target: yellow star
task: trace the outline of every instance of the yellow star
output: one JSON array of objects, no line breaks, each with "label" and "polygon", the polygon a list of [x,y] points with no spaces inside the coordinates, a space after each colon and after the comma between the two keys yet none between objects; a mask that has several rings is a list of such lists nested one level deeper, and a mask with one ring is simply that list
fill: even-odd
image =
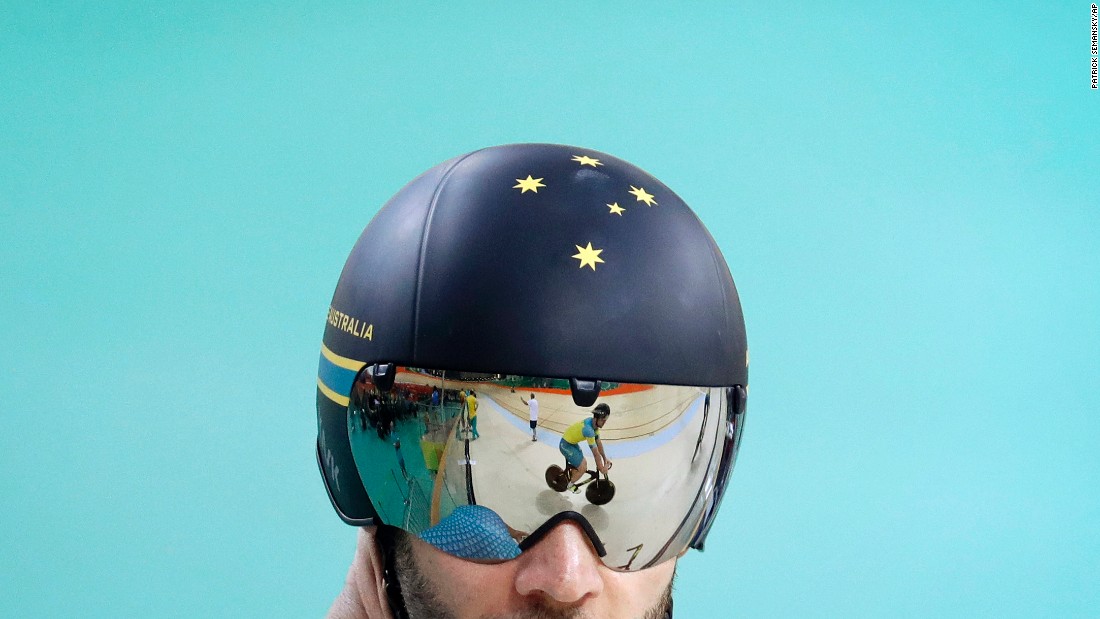
[{"label": "yellow star", "polygon": [[589,242],[585,248],[575,244],[575,246],[579,253],[572,256],[572,258],[576,258],[580,260],[580,264],[579,269],[585,266],[589,266],[594,272],[596,263],[605,263],[599,256],[603,249],[595,250]]},{"label": "yellow star", "polygon": [[514,179],[519,183],[512,188],[519,188],[522,190],[520,194],[525,193],[529,190],[536,193],[539,187],[546,187],[541,182],[543,178],[534,179],[530,174],[526,179]]},{"label": "yellow star", "polygon": [[625,209],[619,206],[616,201],[616,203],[608,204],[606,206],[610,207],[610,214],[615,214],[621,216]]},{"label": "yellow star", "polygon": [[589,165],[595,168],[603,164],[597,159],[581,155],[572,157],[572,160],[579,162],[580,165]]},{"label": "yellow star", "polygon": [[645,202],[649,207],[657,204],[653,195],[646,192],[643,188],[635,187],[631,184],[631,190],[629,193],[633,194],[639,202]]}]

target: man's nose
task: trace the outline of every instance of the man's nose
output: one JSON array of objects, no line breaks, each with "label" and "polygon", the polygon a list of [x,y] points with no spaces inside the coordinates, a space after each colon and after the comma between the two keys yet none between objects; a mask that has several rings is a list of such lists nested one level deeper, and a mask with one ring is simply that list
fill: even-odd
[{"label": "man's nose", "polygon": [[583,531],[577,524],[566,521],[555,527],[534,545],[523,552],[518,559],[520,564],[515,577],[515,586],[518,593],[524,596],[539,596],[561,604],[574,605],[580,603],[587,597],[596,597],[603,592],[603,581],[599,570],[600,560]]}]

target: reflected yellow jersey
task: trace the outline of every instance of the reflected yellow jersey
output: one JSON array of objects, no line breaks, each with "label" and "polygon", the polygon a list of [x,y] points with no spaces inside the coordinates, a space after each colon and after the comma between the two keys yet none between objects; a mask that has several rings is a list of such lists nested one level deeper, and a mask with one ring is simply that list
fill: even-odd
[{"label": "reflected yellow jersey", "polygon": [[563,440],[573,444],[577,444],[583,440],[586,440],[590,446],[595,446],[595,439],[599,437],[599,431],[595,426],[591,417],[572,424],[563,434]]}]

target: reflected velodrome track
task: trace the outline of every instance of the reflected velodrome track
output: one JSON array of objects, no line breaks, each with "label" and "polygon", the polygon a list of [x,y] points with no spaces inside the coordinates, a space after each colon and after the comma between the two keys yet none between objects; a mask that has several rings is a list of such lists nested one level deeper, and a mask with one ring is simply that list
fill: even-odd
[{"label": "reflected velodrome track", "polygon": [[[708,428],[703,429],[704,391],[695,387],[645,386],[602,394],[598,401],[609,404],[613,413],[601,433],[608,457],[615,463],[609,475],[616,486],[616,497],[605,506],[590,505],[582,493],[558,493],[548,488],[543,477],[548,465],[565,465],[558,446],[563,431],[574,422],[589,417],[591,408],[577,408],[568,392],[534,389],[540,404],[539,441],[531,441],[527,407],[520,399],[529,397],[533,390],[482,383],[461,385],[448,381],[448,387],[472,388],[477,394],[479,439],[469,441],[470,467],[466,466],[464,441],[451,434],[441,480],[451,496],[465,496],[469,470],[476,502],[495,510],[511,527],[530,533],[559,511],[572,510],[584,515],[608,547],[635,550],[637,543],[615,528],[617,518],[643,512],[649,515],[647,537],[669,539],[677,533],[706,476],[715,474],[712,458],[721,424],[715,423],[715,415],[724,415],[726,411],[710,410]],[[610,558],[609,564],[623,565],[634,560],[634,566],[643,565],[658,554],[661,548],[641,548],[634,553],[624,552]],[[702,448],[696,462],[691,462],[702,431]],[[665,501],[676,509],[654,509],[655,501]],[[595,464],[586,445],[581,446],[591,469]]]}]

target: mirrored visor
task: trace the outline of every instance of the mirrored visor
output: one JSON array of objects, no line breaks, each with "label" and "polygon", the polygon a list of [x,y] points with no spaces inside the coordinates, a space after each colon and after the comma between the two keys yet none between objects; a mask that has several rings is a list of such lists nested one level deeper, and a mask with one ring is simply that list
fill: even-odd
[{"label": "mirrored visor", "polygon": [[603,382],[592,405],[577,406],[569,379],[395,367],[392,388],[380,389],[388,380],[375,381],[370,364],[357,373],[348,399],[347,427],[355,465],[381,522],[401,528],[455,556],[478,561],[505,561],[515,557],[565,518],[583,527],[606,566],[619,570],[643,569],[679,555],[690,546],[699,547],[717,507],[737,451],[743,421],[744,393],[739,387],[703,387]]}]

